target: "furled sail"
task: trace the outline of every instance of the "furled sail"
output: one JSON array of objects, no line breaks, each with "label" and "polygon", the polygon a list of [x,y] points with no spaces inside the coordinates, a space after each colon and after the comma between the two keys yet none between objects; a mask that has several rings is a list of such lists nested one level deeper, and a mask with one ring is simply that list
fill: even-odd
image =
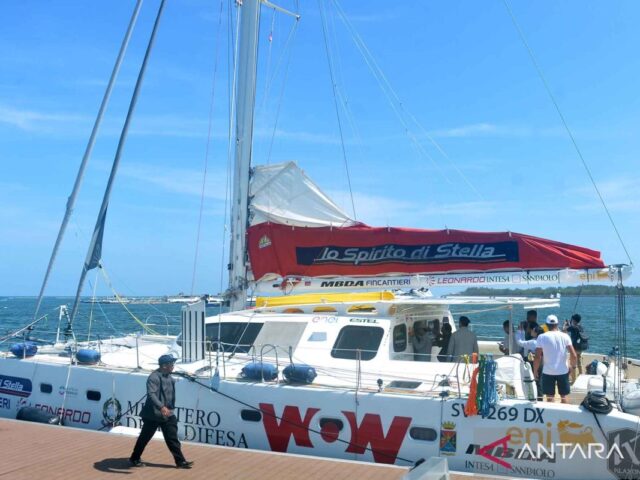
[{"label": "furled sail", "polygon": [[[631,272],[631,266],[621,269],[606,268],[599,251],[515,232],[480,232],[456,230],[426,230],[406,228],[370,227],[351,218],[338,206],[293,162],[256,167],[252,174],[250,188],[250,226],[247,233],[248,250],[251,270],[249,278],[262,290],[284,289],[311,290],[347,287],[352,288],[419,288],[437,285],[557,284],[597,281],[616,282],[618,273],[627,277]],[[337,277],[345,282],[329,282],[322,280]]]},{"label": "furled sail", "polygon": [[569,269],[597,269],[605,267],[599,252],[582,247],[513,232],[479,232],[456,230],[424,230],[404,228],[380,228],[361,225],[349,227],[320,227],[314,228],[294,227],[272,223],[262,223],[250,227],[248,234],[249,255],[254,276],[257,280],[270,275],[285,277],[294,276],[314,277],[333,276],[359,276],[477,272],[550,270]]},{"label": "furled sail", "polygon": [[360,225],[352,219],[324,193],[320,189],[293,161],[281,164],[255,167],[252,176],[250,186],[250,208],[252,225],[268,222],[273,222],[286,225],[311,227],[336,226],[347,226]]}]

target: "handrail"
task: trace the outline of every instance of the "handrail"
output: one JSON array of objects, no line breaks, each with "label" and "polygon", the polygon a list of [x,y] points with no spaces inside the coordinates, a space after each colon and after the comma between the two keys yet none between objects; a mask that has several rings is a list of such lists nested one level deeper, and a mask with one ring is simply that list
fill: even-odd
[{"label": "handrail", "polygon": [[[276,361],[276,367],[279,371],[279,366],[278,353],[277,346],[273,344],[263,344],[260,350],[260,361],[261,367],[263,364],[263,357],[265,348],[269,348],[271,350],[275,351]],[[264,372],[261,368],[261,378],[264,383]],[[276,380],[277,382],[277,378],[276,376]]]}]

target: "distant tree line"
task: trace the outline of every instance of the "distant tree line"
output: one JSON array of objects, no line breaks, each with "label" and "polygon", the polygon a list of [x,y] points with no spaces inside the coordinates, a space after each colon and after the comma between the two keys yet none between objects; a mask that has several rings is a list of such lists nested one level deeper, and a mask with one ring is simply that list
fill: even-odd
[{"label": "distant tree line", "polygon": [[[463,291],[453,295],[472,296],[523,296],[546,297],[557,294],[569,296],[608,296],[616,294],[616,287],[603,285],[583,285],[585,286],[559,287],[550,287],[544,288],[536,287],[524,289],[516,289],[502,288],[504,289],[481,287],[470,287]],[[625,287],[625,294],[635,296],[640,295],[640,287]]]}]

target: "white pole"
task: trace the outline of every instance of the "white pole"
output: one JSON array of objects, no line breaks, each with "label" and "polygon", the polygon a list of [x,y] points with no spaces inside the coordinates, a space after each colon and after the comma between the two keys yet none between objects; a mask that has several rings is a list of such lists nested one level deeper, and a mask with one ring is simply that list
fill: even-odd
[{"label": "white pole", "polygon": [[240,5],[240,20],[236,112],[235,158],[233,188],[233,199],[231,215],[231,232],[228,297],[231,311],[245,309],[247,286],[246,276],[247,271],[246,236],[248,213],[249,172],[251,163],[252,143],[256,88],[258,39],[260,6],[260,0],[244,0]]}]

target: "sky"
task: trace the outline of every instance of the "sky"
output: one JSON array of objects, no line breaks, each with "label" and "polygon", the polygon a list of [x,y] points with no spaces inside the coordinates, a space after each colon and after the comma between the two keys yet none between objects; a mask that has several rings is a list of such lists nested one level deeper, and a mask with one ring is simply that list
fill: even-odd
[{"label": "sky", "polygon": [[[471,1],[299,1],[283,0],[279,6],[300,12],[300,20],[262,8],[253,163],[262,164],[293,160],[350,214],[369,225],[521,232],[600,250],[606,264],[630,262],[502,0]],[[192,291],[211,294],[225,289],[229,98],[229,27],[236,9],[225,0],[168,0],[122,158],[109,209],[102,258],[109,281],[92,273],[83,293],[137,295],[161,295]],[[0,295],[37,295],[72,185],[135,2],[131,0],[45,2],[27,0],[0,4],[0,285]],[[640,259],[640,145],[640,61],[638,56],[640,3],[633,1],[598,2],[537,0],[508,2],[602,195],[632,260]],[[46,293],[53,296],[74,294],[131,95],[159,1],[146,0],[104,120],[70,224]],[[197,236],[202,199],[200,241]],[[639,274],[628,283],[638,285]]]}]

